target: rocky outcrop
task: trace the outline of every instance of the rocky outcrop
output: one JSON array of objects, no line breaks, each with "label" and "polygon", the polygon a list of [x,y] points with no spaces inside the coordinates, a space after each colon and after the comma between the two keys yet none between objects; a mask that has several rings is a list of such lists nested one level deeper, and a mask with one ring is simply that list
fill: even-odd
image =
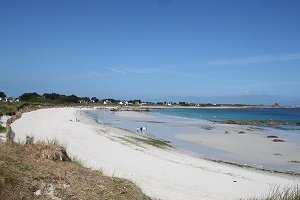
[{"label": "rocky outcrop", "polygon": [[293,122],[280,121],[266,120],[228,120],[223,122],[223,123],[228,124],[233,124],[246,125],[263,126],[273,126],[290,125],[300,125],[300,122],[297,123]]}]

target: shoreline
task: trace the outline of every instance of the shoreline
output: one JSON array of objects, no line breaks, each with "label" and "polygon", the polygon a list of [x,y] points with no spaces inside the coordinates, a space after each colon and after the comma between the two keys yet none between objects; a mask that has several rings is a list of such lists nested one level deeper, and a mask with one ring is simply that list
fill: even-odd
[{"label": "shoreline", "polygon": [[300,109],[300,107],[294,106],[283,106],[277,107],[265,105],[259,106],[261,105],[256,105],[250,106],[252,105],[246,106],[191,106],[173,105],[169,106],[165,105],[141,105],[143,106],[138,106],[142,108],[157,109],[166,109],[171,108],[176,109],[180,108],[185,109],[190,109],[188,108],[195,109]]},{"label": "shoreline", "polygon": [[[210,121],[169,116],[151,112],[149,113],[131,111],[111,112],[107,111],[99,111],[94,114],[101,118],[100,123],[134,132],[136,134],[135,127],[146,126],[150,129],[146,131],[148,136],[171,142],[172,145],[180,149],[194,153],[201,157],[220,162],[221,161],[228,163],[235,163],[239,165],[252,167],[263,170],[294,174],[300,174],[298,165],[300,158],[296,152],[300,152],[299,144],[300,138],[297,134],[296,140],[286,136],[287,131],[265,127],[260,127],[245,125],[229,124],[215,123]],[[256,148],[253,149],[253,144],[256,144]]]},{"label": "shoreline", "polygon": [[[226,106],[214,107],[208,107],[186,106],[140,106],[136,107],[128,106],[112,106],[110,107],[105,106],[101,107],[97,107],[97,109],[104,110],[108,109],[108,110],[116,112],[128,111],[143,112],[153,112],[153,110],[170,109],[209,109],[216,109],[233,110],[237,109],[248,110],[255,109],[253,110],[260,109],[299,109],[300,111],[300,107],[279,107],[265,106],[261,107],[255,106],[244,106],[230,107]],[[231,124],[246,125],[250,125],[262,127],[267,127],[288,126],[300,126],[300,120],[298,121],[291,121],[277,120],[255,119],[256,120],[250,119],[226,119],[220,120],[206,119],[202,119],[212,122],[223,124]],[[192,119],[190,118],[185,118],[188,119]]]},{"label": "shoreline", "polygon": [[300,178],[284,174],[277,174],[242,168],[226,164],[218,163],[194,157],[170,150],[159,149],[152,146],[129,143],[121,139],[133,135],[127,131],[117,129],[100,124],[96,125],[84,116],[80,116],[80,122],[70,121],[70,119],[78,118],[78,111],[85,109],[73,108],[55,108],[53,109],[44,109],[24,114],[21,119],[19,119],[12,124],[13,129],[16,133],[16,137],[22,141],[28,132],[37,139],[50,139],[54,137],[63,143],[66,142],[67,150],[71,156],[76,156],[83,161],[86,165],[97,169],[101,168],[108,175],[114,175],[130,179],[140,186],[145,193],[152,197],[164,199],[235,199],[252,197],[256,195],[260,195],[267,191],[271,185],[278,185],[283,186],[300,183]]},{"label": "shoreline", "polygon": [[[300,173],[295,172],[291,171],[287,171],[272,169],[263,168],[246,164],[242,164],[235,162],[228,161],[220,159],[211,158],[204,155],[201,155],[191,151],[174,146],[170,141],[161,139],[161,138],[156,137],[149,135],[144,135],[144,137],[152,139],[161,140],[159,141],[165,142],[173,148],[179,152],[196,158],[203,159],[214,162],[219,163],[235,166],[242,168],[250,169],[255,170],[272,173],[277,174],[281,174],[293,176],[300,177]],[[133,134],[137,133],[133,131],[132,130],[115,126],[111,124],[103,124],[98,122],[96,118],[90,118],[94,123],[111,127],[112,128],[119,129],[125,131],[127,131]],[[91,117],[87,115],[81,112],[80,115],[86,115],[84,116],[88,118]],[[131,112],[136,112],[135,110],[133,111],[128,111]],[[160,122],[155,122],[158,123]]]}]

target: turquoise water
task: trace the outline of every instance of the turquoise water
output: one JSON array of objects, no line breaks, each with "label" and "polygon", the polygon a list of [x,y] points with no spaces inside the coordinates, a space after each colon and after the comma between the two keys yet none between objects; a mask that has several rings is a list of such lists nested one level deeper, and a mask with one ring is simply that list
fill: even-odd
[{"label": "turquoise water", "polygon": [[277,108],[271,109],[273,108],[263,109],[208,109],[194,108],[196,109],[190,108],[171,108],[169,109],[159,109],[153,111],[165,115],[181,117],[195,119],[201,119],[217,121],[234,120],[270,120],[287,122],[298,123],[300,122],[300,109],[288,108]]}]

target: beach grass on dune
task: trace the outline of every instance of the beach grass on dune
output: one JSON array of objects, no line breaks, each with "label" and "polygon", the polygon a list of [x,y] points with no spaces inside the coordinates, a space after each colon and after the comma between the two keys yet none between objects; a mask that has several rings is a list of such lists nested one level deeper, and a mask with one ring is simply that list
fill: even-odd
[{"label": "beach grass on dune", "polygon": [[118,199],[125,200],[130,199],[134,200],[145,199],[151,199],[143,194],[141,190],[130,181],[123,179],[103,175],[101,171],[97,171],[86,168],[69,158],[63,147],[46,142],[23,145],[15,143],[11,144],[6,144],[0,141],[0,195],[2,200],[15,199],[91,199]]},{"label": "beach grass on dune", "polygon": [[246,200],[300,200],[300,188],[297,184],[297,186],[293,186],[282,189],[279,188],[279,187],[271,189],[267,194],[262,196],[263,197],[254,197]]},{"label": "beach grass on dune", "polygon": [[[58,139],[54,138],[53,139],[41,140],[36,141],[36,144],[51,145],[62,147],[65,151],[66,149],[66,144],[60,142]],[[32,140],[34,140],[33,136],[32,138],[31,136]]]},{"label": "beach grass on dune", "polygon": [[18,105],[19,105],[18,103],[14,103],[0,102],[0,116],[3,115],[13,115],[18,109]]},{"label": "beach grass on dune", "polygon": [[52,104],[48,104],[44,103],[44,104],[39,103],[23,102],[1,102],[0,100],[0,116],[4,115],[8,115],[11,116],[15,114],[19,111],[22,110],[26,109],[29,110],[36,108],[46,107],[48,106],[52,106]]}]

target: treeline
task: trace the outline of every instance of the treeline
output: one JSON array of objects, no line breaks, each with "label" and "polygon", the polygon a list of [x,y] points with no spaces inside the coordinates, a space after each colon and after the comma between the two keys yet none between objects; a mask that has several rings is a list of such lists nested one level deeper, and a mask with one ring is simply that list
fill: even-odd
[{"label": "treeline", "polygon": [[78,97],[75,95],[68,95],[70,96],[54,93],[45,93],[42,95],[37,94],[39,93],[34,92],[32,93],[25,93],[18,97],[20,101],[33,102],[37,102],[44,103],[42,102],[57,103],[74,103],[89,102],[94,101],[92,102],[96,102],[100,101],[95,97],[92,97],[91,99],[88,97]]},{"label": "treeline", "polygon": [[48,103],[97,103],[103,103],[105,102],[109,104],[118,104],[121,102],[126,102],[127,105],[133,104],[132,105],[140,104],[143,102],[140,100],[132,100],[126,101],[109,98],[100,100],[96,97],[88,98],[90,97],[79,97],[75,95],[69,95],[69,96],[61,94],[53,93],[45,93],[42,95],[37,94],[39,93],[33,92],[31,93],[25,93],[20,96],[19,97],[19,101],[24,102],[29,102]]},{"label": "treeline", "polygon": [[73,94],[71,95],[67,95],[55,93],[45,93],[41,95],[35,92],[24,93],[18,97],[16,98],[11,97],[7,98],[6,94],[4,92],[0,91],[0,102],[21,102],[40,103],[61,104],[91,103],[113,104],[124,105],[139,105],[143,103],[142,100],[137,99],[131,100],[125,101],[127,100],[121,100],[110,98],[103,99],[101,100],[96,97],[79,97]]}]

